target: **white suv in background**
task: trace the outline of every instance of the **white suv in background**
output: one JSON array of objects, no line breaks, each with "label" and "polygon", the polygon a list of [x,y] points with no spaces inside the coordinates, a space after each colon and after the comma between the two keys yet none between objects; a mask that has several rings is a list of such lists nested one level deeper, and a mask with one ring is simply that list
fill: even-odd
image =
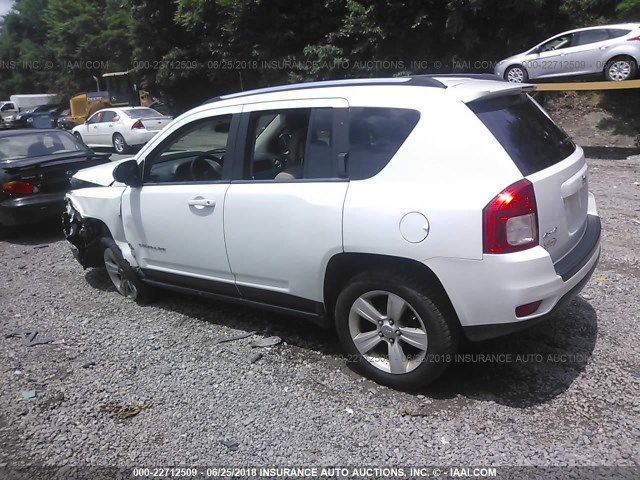
[{"label": "white suv in background", "polygon": [[404,389],[418,388],[434,380],[448,366],[462,334],[472,340],[482,340],[517,331],[546,317],[579,291],[593,272],[600,254],[600,222],[593,197],[588,191],[588,173],[583,153],[528,95],[531,86],[500,81],[491,76],[419,77],[335,81],[284,86],[219,97],[177,118],[131,159],[83,170],[73,178],[78,189],[70,192],[63,222],[75,255],[84,267],[104,267],[120,294],[147,301],[153,286],[275,310],[336,328],[351,365],[381,384]]}]

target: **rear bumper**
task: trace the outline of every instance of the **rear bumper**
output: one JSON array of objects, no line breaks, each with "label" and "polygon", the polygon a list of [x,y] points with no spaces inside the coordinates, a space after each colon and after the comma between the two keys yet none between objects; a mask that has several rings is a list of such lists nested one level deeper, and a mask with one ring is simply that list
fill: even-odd
[{"label": "rear bumper", "polygon": [[142,145],[146,143],[154,137],[160,131],[150,131],[143,129],[133,129],[124,137],[127,143],[132,146]]},{"label": "rear bumper", "polygon": [[581,278],[577,284],[564,294],[552,309],[548,313],[526,320],[505,324],[468,326],[463,328],[465,334],[467,338],[473,341],[481,341],[499,337],[527,329],[553,316],[565,307],[582,289],[586,285],[597,265],[599,259],[600,251],[598,248],[596,260],[589,271]]},{"label": "rear bumper", "polygon": [[42,220],[55,217],[60,216],[64,208],[64,192],[59,193],[43,194],[36,194],[28,196],[11,198],[6,199],[0,203],[0,225],[9,227],[36,223]]},{"label": "rear bumper", "polygon": [[[594,214],[588,216],[587,228],[581,240],[569,255],[554,265],[548,253],[541,246],[520,252],[504,255],[485,255],[482,260],[436,259],[427,263],[441,281],[455,309],[464,332],[470,340],[479,341],[502,336],[528,327],[555,313],[581,291],[596,267],[600,253],[600,238],[601,226],[599,217]],[[516,317],[516,307],[539,301],[540,305],[534,313],[525,317]]]},{"label": "rear bumper", "polygon": [[601,222],[599,216],[595,215],[587,215],[587,224],[584,235],[576,247],[568,254],[554,265],[555,271],[565,281],[569,280],[583,268],[599,247],[601,232]]}]

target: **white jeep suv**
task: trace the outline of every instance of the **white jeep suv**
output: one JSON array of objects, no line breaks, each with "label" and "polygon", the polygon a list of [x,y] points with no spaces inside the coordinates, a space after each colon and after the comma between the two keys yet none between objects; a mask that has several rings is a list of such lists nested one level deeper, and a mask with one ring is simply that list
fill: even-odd
[{"label": "white jeep suv", "polygon": [[405,390],[426,385],[442,373],[453,358],[461,335],[477,341],[514,332],[541,320],[579,292],[595,268],[600,252],[600,223],[593,195],[588,192],[588,173],[583,153],[527,94],[533,86],[503,82],[492,76],[418,76],[386,79],[349,80],[291,85],[218,97],[174,120],[133,158],[80,171],[73,180],[78,188],[70,193],[63,223],[76,257],[84,267],[105,267],[119,293],[143,301],[157,287],[271,309],[335,328],[350,364],[377,382]]}]

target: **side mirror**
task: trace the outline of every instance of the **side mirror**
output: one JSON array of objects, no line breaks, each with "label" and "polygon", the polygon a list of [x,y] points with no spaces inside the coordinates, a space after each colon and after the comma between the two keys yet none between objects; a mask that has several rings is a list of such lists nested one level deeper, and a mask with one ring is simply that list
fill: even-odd
[{"label": "side mirror", "polygon": [[113,176],[116,181],[132,187],[138,187],[142,186],[142,181],[138,163],[133,158],[120,164],[113,170]]}]

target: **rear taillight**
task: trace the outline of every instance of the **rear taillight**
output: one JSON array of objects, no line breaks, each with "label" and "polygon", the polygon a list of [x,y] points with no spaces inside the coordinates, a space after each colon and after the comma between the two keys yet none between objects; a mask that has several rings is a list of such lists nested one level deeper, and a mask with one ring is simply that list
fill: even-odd
[{"label": "rear taillight", "polygon": [[627,41],[640,41],[640,36],[635,36],[637,37],[628,38]]},{"label": "rear taillight", "polygon": [[131,127],[131,129],[140,129],[144,128],[144,126],[141,120],[137,120]]},{"label": "rear taillight", "polygon": [[499,254],[516,252],[536,246],[539,242],[538,233],[538,225],[536,201],[533,186],[528,180],[523,179],[506,188],[485,206],[483,210],[483,252],[487,254]]},{"label": "rear taillight", "polygon": [[7,193],[12,194],[30,194],[34,192],[34,186],[31,182],[17,181],[9,181],[2,184],[2,190]]}]

